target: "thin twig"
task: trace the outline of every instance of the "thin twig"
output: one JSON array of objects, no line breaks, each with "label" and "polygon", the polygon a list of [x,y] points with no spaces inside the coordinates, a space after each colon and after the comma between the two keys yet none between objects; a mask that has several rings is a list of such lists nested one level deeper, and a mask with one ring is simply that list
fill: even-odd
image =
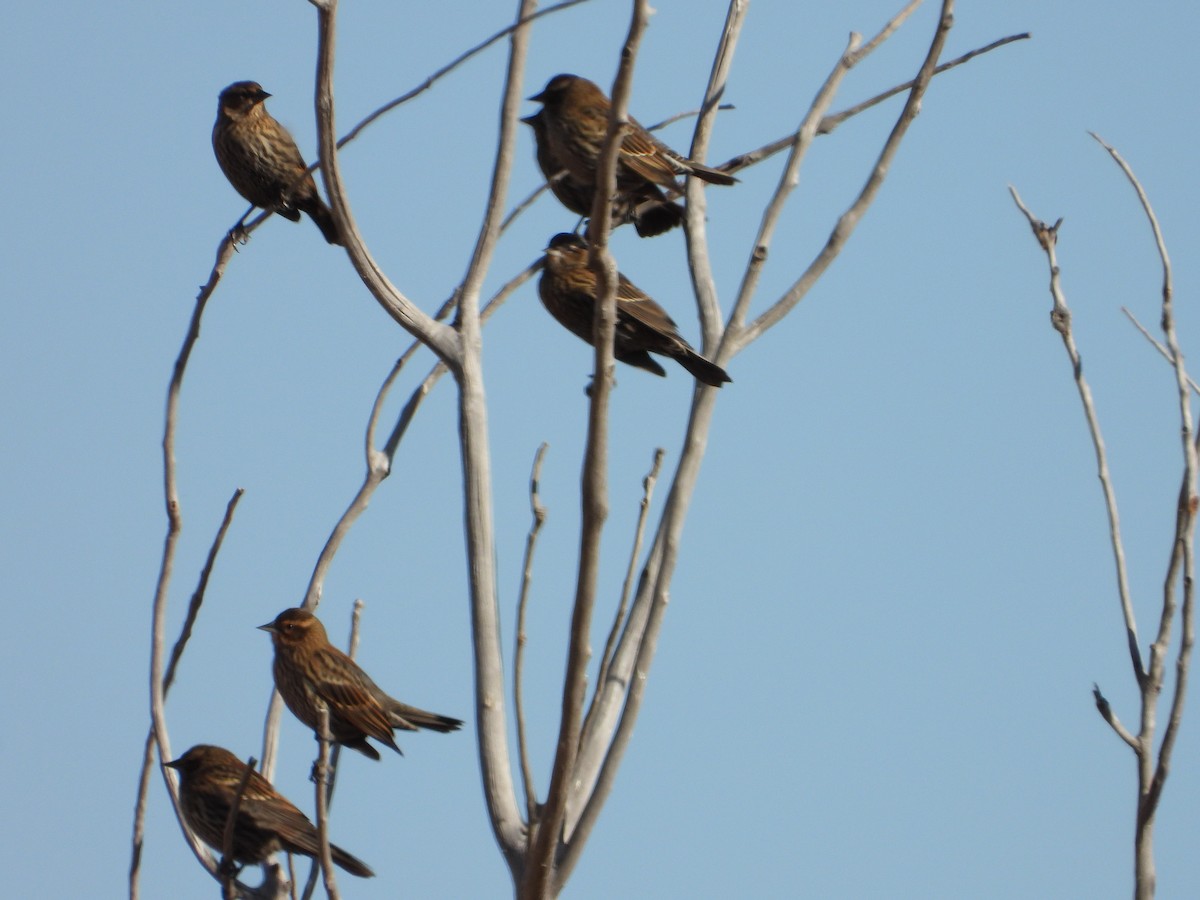
[{"label": "thin twig", "polygon": [[605,140],[596,165],[596,193],[588,226],[589,264],[598,279],[593,321],[595,371],[591,385],[581,487],[581,520],[579,561],[562,695],[559,727],[550,781],[538,827],[530,841],[520,896],[547,897],[558,895],[555,859],[560,846],[579,745],[588,664],[590,657],[589,635],[600,569],[600,540],[607,516],[608,412],[614,369],[613,344],[615,332],[618,271],[607,244],[612,224],[611,197],[615,195],[620,146],[629,123],[627,111],[637,53],[649,16],[648,0],[633,0],[629,29],[622,50],[613,89]]},{"label": "thin twig", "polygon": [[434,83],[483,50],[500,40],[527,26],[538,18],[579,5],[588,0],[567,0],[525,16],[466,51],[430,75],[416,87],[388,102],[364,118],[336,143],[338,150],[358,136],[362,130],[386,113],[414,98],[430,88]]},{"label": "thin twig", "polygon": [[881,187],[904,137],[915,119],[953,22],[953,0],[943,0],[938,27],[932,44],[900,114],[857,198],[838,220],[825,245],[804,273],[783,296],[744,329],[733,335],[727,334],[723,343],[733,343],[727,358],[747,346],[780,321],[799,303],[842,250]]},{"label": "thin twig", "polygon": [[1170,649],[1172,626],[1177,611],[1176,590],[1181,577],[1183,594],[1182,637],[1176,661],[1176,676],[1169,719],[1160,745],[1157,762],[1149,789],[1139,800],[1139,820],[1148,826],[1156,810],[1167,775],[1181,720],[1187,685],[1191,651],[1194,643],[1193,607],[1195,574],[1194,541],[1197,507],[1200,500],[1197,495],[1197,447],[1190,400],[1190,383],[1177,333],[1174,313],[1172,268],[1160,225],[1146,192],[1130,166],[1116,150],[1095,134],[1091,133],[1122,170],[1133,187],[1151,228],[1162,269],[1161,304],[1161,322],[1168,354],[1175,371],[1184,464],[1184,472],[1176,509],[1175,528],[1167,574],[1164,580],[1162,608],[1157,636],[1150,649],[1150,684],[1147,698],[1155,706],[1164,680],[1165,661]]},{"label": "thin twig", "polygon": [[481,351],[483,316],[479,308],[480,292],[498,241],[508,183],[513,166],[522,94],[522,77],[528,52],[531,29],[527,20],[536,8],[535,0],[519,0],[503,84],[499,135],[483,221],[461,288],[456,325],[462,350],[458,368],[453,371],[458,388],[459,447],[463,470],[463,504],[474,676],[476,736],[483,792],[490,826],[515,882],[519,877],[529,837],[517,799],[510,755],[501,629],[499,620],[495,530],[488,422]]},{"label": "thin twig", "polygon": [[[1170,352],[1164,345],[1155,338],[1127,307],[1122,306],[1121,311],[1133,325],[1155,348],[1170,364],[1174,365]],[[1190,388],[1195,393],[1200,394],[1200,387],[1194,379],[1189,376],[1187,380]]]},{"label": "thin twig", "polygon": [[1127,645],[1135,678],[1139,686],[1143,688],[1147,677],[1140,650],[1130,590],[1117,501],[1108,466],[1107,454],[1089,384],[1083,373],[1082,362],[1071,328],[1071,315],[1061,288],[1060,273],[1055,250],[1058,230],[1062,222],[1061,218],[1051,227],[1034,217],[1022,201],[1016,189],[1010,185],[1010,193],[1015,203],[1028,222],[1035,236],[1046,255],[1050,273],[1050,291],[1053,303],[1050,322],[1061,337],[1071,365],[1093,446],[1109,524],[1111,546],[1116,570],[1119,599],[1126,630]]},{"label": "thin twig", "polygon": [[[356,657],[360,635],[361,614],[364,604],[361,599],[356,599],[353,606],[351,625],[347,653],[352,660]],[[340,759],[341,745],[335,743],[331,749],[328,770],[326,798],[327,808],[332,805]],[[320,861],[313,859],[302,896],[302,900],[310,900],[315,890],[317,879],[320,872]]]},{"label": "thin twig", "polygon": [[[172,758],[165,714],[166,686],[164,664],[166,612],[178,540],[182,527],[182,514],[177,485],[175,445],[179,398],[188,361],[199,336],[203,313],[235,251],[232,235],[226,234],[218,245],[216,260],[207,282],[200,289],[180,351],[176,359],[168,388],[162,447],[164,495],[168,524],[153,601],[150,679],[150,699],[152,726],[162,773],[177,820],[194,855],[213,877],[217,879],[217,863],[212,854],[186,826],[180,809],[177,778],[162,763]],[[138,847],[131,867],[130,888],[131,898],[138,895]]]},{"label": "thin twig", "polygon": [[523,694],[523,675],[524,653],[527,640],[526,625],[527,604],[532,576],[532,563],[538,536],[546,518],[546,510],[540,500],[541,471],[548,444],[543,442],[536,451],[530,478],[530,500],[532,523],[527,537],[518,605],[516,643],[514,655],[514,684],[513,688],[518,747],[527,811],[527,821],[536,822],[538,802],[528,750]]},{"label": "thin twig", "polygon": [[1098,685],[1093,684],[1093,698],[1098,711],[1102,717],[1113,729],[1120,738],[1136,752],[1140,752],[1140,744],[1137,738],[1125,728],[1116,715],[1108,701],[1101,692]]},{"label": "thin twig", "polygon": [[[191,635],[203,601],[209,578],[238,503],[245,490],[238,487],[228,502],[222,522],[210,548],[196,588],[193,592],[184,621],[171,653],[164,676],[163,695],[165,699],[173,683],[177,666]],[[152,725],[148,730],[144,745],[135,810],[132,858],[130,872],[130,890],[131,900],[135,900],[138,895],[139,870],[144,838],[144,823],[154,751],[154,729]]]},{"label": "thin twig", "polygon": [[[910,80],[891,88],[848,109],[824,116],[817,127],[816,135],[829,135],[843,122],[911,88],[914,82]],[[794,132],[751,151],[734,157],[716,168],[732,174],[763,161],[790,147],[797,137]],[[1030,33],[1022,33],[1003,38],[969,52],[936,68],[934,75],[941,74],[978,56],[1013,42],[1032,38]]]},{"label": "thin twig", "polygon": [[656,448],[650,470],[642,482],[643,492],[639,504],[639,512],[632,547],[619,603],[600,663],[592,700],[582,728],[582,743],[587,741],[593,715],[600,696],[600,686],[607,682],[618,638],[624,626],[630,598],[637,574],[653,493],[665,455],[664,448]]},{"label": "thin twig", "polygon": [[221,874],[222,892],[224,900],[237,900],[238,892],[236,885],[237,864],[234,855],[234,837],[237,819],[245,792],[258,761],[251,755],[248,760],[225,820],[222,835],[222,857],[219,869]]},{"label": "thin twig", "polygon": [[328,834],[328,793],[331,787],[329,778],[330,748],[332,738],[329,728],[329,710],[324,701],[317,699],[318,724],[317,732],[319,749],[315,770],[316,819],[319,847],[319,856],[325,890],[329,900],[338,900],[340,895],[337,886]]}]

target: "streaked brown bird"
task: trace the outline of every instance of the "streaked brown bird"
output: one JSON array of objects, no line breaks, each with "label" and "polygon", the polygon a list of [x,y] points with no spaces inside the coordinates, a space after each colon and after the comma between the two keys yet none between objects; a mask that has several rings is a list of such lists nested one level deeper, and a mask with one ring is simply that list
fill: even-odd
[{"label": "streaked brown bird", "polygon": [[329,244],[341,244],[340,235],[332,213],[320,197],[313,179],[290,133],[266,111],[264,102],[270,95],[256,81],[240,81],[230,85],[221,92],[212,137],[215,154],[222,171],[238,193],[255,206],[272,211],[292,221],[299,221],[302,210],[317,224]]},{"label": "streaked brown bird", "polygon": [[393,736],[394,729],[414,731],[423,728],[445,733],[460,729],[463,721],[422,710],[402,703],[389,696],[348,656],[330,643],[323,624],[308,611],[297,608],[283,610],[272,622],[258,627],[270,633],[275,650],[273,669],[275,683],[286,704],[301,722],[316,731],[318,727],[318,701],[324,701],[328,709],[330,729],[334,742],[354,749],[375,760],[381,759],[379,753],[366,739],[373,738],[403,755]]},{"label": "streaked brown bird", "polygon": [[[617,360],[665,377],[665,370],[648,354],[652,352],[675,359],[700,382],[717,388],[732,380],[722,368],[701,356],[679,335],[676,324],[661,306],[634,285],[623,275],[619,275],[614,343],[614,355]],[[589,344],[593,343],[594,308],[598,290],[597,276],[588,266],[588,245],[578,235],[562,233],[552,237],[545,252],[543,272],[539,281],[539,295],[545,307],[558,322]]]},{"label": "streaked brown bird", "polygon": [[[274,853],[282,851],[317,858],[320,850],[317,828],[301,811],[275,790],[264,777],[252,770],[239,804],[233,832],[232,855],[239,863],[261,863]],[[179,771],[181,808],[187,824],[196,835],[218,853],[222,852],[226,820],[247,769],[246,763],[224,748],[201,744],[192,747],[179,758],[165,764]],[[343,870],[360,877],[373,877],[374,873],[364,862],[338,847],[330,845],[332,860]]]},{"label": "streaked brown bird", "polygon": [[[682,206],[667,199],[659,187],[652,183],[643,181],[623,193],[619,192],[613,203],[613,227],[632,221],[640,237],[657,236],[683,223],[684,211]],[[590,183],[582,182],[570,172],[554,153],[547,135],[546,112],[543,108],[536,113],[521,120],[532,128],[535,137],[536,159],[551,191],[563,206],[575,214],[586,217],[591,216],[594,193],[594,180]]]},{"label": "streaked brown bird", "polygon": [[[577,75],[561,74],[552,78],[541,92],[528,99],[541,103],[548,157],[567,169],[575,180],[586,187],[588,193],[594,192],[596,168],[607,130],[611,105],[609,100],[596,84]],[[731,185],[737,180],[726,173],[693,161],[675,152],[656,139],[630,116],[628,129],[621,144],[617,175],[617,192],[637,206],[646,200],[648,188],[657,192],[658,187],[680,191],[676,178],[681,175],[692,175],[712,184]]]}]

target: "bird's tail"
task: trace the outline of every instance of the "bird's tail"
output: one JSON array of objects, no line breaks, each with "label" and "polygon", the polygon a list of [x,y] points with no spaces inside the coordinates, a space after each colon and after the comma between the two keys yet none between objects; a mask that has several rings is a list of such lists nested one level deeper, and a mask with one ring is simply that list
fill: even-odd
[{"label": "bird's tail", "polygon": [[331,211],[320,198],[314,197],[313,202],[300,207],[316,224],[327,242],[334,245],[343,245],[338,227]]},{"label": "bird's tail", "polygon": [[692,161],[688,161],[688,167],[691,174],[711,184],[720,185],[731,185],[737,183],[738,179],[721,170],[712,168]]},{"label": "bird's tail", "polygon": [[416,730],[423,728],[440,732],[446,733],[458,730],[463,725],[462,721],[454,718],[430,712],[396,702],[388,710],[392,725],[397,728],[408,730]]},{"label": "bird's tail", "polygon": [[374,877],[375,873],[370,867],[358,858],[336,846],[331,844],[330,849],[333,862],[341,868],[353,875],[365,878]]},{"label": "bird's tail", "polygon": [[689,348],[684,352],[675,357],[680,364],[699,381],[707,385],[720,388],[724,383],[732,383],[731,379],[724,369],[708,360]]}]

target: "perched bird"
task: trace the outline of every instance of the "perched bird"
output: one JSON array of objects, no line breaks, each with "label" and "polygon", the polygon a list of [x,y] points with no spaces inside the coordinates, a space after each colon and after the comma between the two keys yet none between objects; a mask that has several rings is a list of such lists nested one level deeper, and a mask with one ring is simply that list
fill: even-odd
[{"label": "perched bird", "polygon": [[322,623],[307,610],[292,608],[283,611],[272,622],[258,627],[270,633],[275,650],[273,669],[275,684],[287,705],[300,721],[316,731],[319,723],[317,700],[323,700],[328,709],[330,730],[334,742],[357,750],[375,760],[381,759],[379,753],[366,739],[373,738],[403,754],[393,737],[394,728],[413,731],[424,728],[446,733],[460,729],[463,721],[422,710],[402,703],[389,696],[348,656],[330,643]]},{"label": "perched bird", "polygon": [[[632,221],[640,237],[657,236],[683,223],[684,211],[682,206],[667,199],[660,188],[651,182],[643,181],[623,193],[619,192],[613,203],[613,226]],[[595,191],[594,178],[591,183],[581,181],[562,164],[554,153],[547,136],[546,111],[542,110],[521,120],[534,130],[536,149],[536,159],[551,191],[563,206],[575,214],[586,217],[590,216]]]},{"label": "perched bird", "polygon": [[[579,76],[560,74],[551,79],[543,90],[529,99],[541,103],[547,158],[566,168],[572,177],[590,193],[594,192],[598,159],[606,136],[611,103],[596,84]],[[737,181],[729,174],[700,164],[678,154],[657,140],[630,116],[628,128],[621,145],[617,173],[617,192],[637,206],[647,199],[647,189],[680,189],[675,178],[680,175],[692,175],[712,184],[729,185]]]},{"label": "perched bird", "polygon": [[270,95],[255,81],[242,81],[231,84],[221,92],[212,137],[216,158],[223,172],[237,192],[254,205],[274,212],[292,221],[299,221],[301,210],[309,215],[317,225],[328,243],[341,244],[341,238],[332,213],[319,196],[311,173],[304,173],[307,167],[292,136],[266,110],[264,102]]},{"label": "perched bird", "polygon": [[[317,858],[321,850],[316,827],[301,811],[275,790],[264,777],[252,770],[239,804],[232,837],[232,856],[240,863],[262,863],[273,853],[281,851]],[[179,758],[165,764],[179,771],[181,807],[185,821],[200,839],[218,852],[222,852],[226,821],[247,768],[246,763],[224,748],[201,744],[192,747]],[[348,872],[359,877],[373,877],[374,873],[365,863],[338,847],[330,845],[333,862]]]},{"label": "perched bird", "polygon": [[[722,368],[699,355],[679,334],[675,323],[661,306],[625,278],[619,275],[614,343],[614,355],[617,360],[662,376],[667,373],[649,354],[653,352],[676,360],[700,382],[717,388],[732,380]],[[598,287],[596,274],[588,267],[588,247],[583,239],[573,234],[559,234],[551,239],[545,253],[543,270],[539,283],[539,294],[544,306],[558,322],[588,343],[593,344],[594,310]]]}]

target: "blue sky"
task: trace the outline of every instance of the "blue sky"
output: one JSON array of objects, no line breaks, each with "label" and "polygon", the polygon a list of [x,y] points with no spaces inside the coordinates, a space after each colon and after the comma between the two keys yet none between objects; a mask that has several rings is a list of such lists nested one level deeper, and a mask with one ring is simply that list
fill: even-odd
[{"label": "blue sky", "polygon": [[[1180,468],[1171,372],[1118,311],[1158,322],[1159,262],[1131,188],[1086,130],[1114,143],[1144,181],[1174,256],[1181,340],[1195,349],[1196,117],[1195,4],[960,2],[948,57],[1022,30],[1034,36],[937,79],[876,203],[827,275],[785,322],[729,364],[645,705],[613,795],[565,897],[1124,897],[1132,888],[1133,757],[1096,715],[1089,691],[1097,681],[1128,725],[1137,714],[1090,445],[1059,338],[1049,327],[1046,263],[1005,190],[1013,183],[1038,217],[1065,220],[1058,245],[1063,281],[1112,458],[1143,642],[1154,630]],[[149,611],[165,527],[159,447],[166,380],[220,236],[246,208],[218,171],[208,138],[219,89],[250,77],[275,94],[268,106],[312,159],[315,12],[304,2],[220,3],[22,5],[10,9],[0,42],[7,78],[5,326],[0,332],[4,558],[10,606],[2,704],[10,834],[4,848],[11,896],[118,896],[125,888],[136,771],[146,729]],[[327,533],[362,478],[362,430],[378,385],[408,341],[312,225],[273,218],[234,259],[210,307],[183,392],[178,459],[184,527],[171,603],[174,632],[229,494],[246,489],[167,709],[175,748],[202,741],[257,755],[270,680],[270,643],[255,627],[299,600]],[[473,709],[453,398],[448,382],[434,392],[330,574],[320,615],[343,636],[355,597],[366,602],[361,660],[380,683],[407,701],[469,720]],[[486,329],[502,613],[511,631],[528,512],[527,477],[536,446],[550,442],[541,491],[550,517],[540,542],[529,626],[528,703],[538,785],[548,783],[577,542],[577,484],[591,355],[544,313],[529,284]],[[490,174],[505,49],[497,45],[370,129],[341,156],[360,228],[392,280],[428,311],[440,304],[466,269]],[[471,722],[460,734],[404,737],[405,758],[345,759],[333,819],[334,840],[374,866],[378,879],[341,885],[347,897],[506,897],[509,883],[484,815]],[[853,29],[872,35],[900,5],[869,0],[809,6],[762,0],[751,7],[710,158],[719,161],[791,131]],[[342,130],[506,23],[516,4],[343,4],[336,84]],[[765,308],[803,269],[857,189],[900,107],[897,99],[817,140],[772,250],[755,309]],[[691,381],[675,366],[665,380],[627,369],[618,373],[603,609],[618,590],[641,486],[655,446],[676,460]],[[698,103],[725,10],[718,0],[661,1],[644,41],[630,111],[648,123]],[[537,26],[524,93],[565,70],[611,85],[629,4],[595,0]],[[1198,895],[1196,742],[1189,709],[1158,820],[1159,896]],[[708,194],[714,271],[727,310],[781,157]],[[622,270],[697,338],[679,233],[644,242],[622,230],[612,245]],[[156,780],[142,877],[144,897],[212,898],[216,889],[187,852]],[[932,3],[844,81],[838,109],[915,74],[937,17]],[[574,219],[546,197],[503,237],[488,283],[494,290]],[[311,811],[309,734],[287,717],[277,785]],[[522,135],[511,201],[539,183],[529,135]],[[393,416],[425,365],[405,376],[389,407]],[[686,149],[686,124],[663,137]]]}]

